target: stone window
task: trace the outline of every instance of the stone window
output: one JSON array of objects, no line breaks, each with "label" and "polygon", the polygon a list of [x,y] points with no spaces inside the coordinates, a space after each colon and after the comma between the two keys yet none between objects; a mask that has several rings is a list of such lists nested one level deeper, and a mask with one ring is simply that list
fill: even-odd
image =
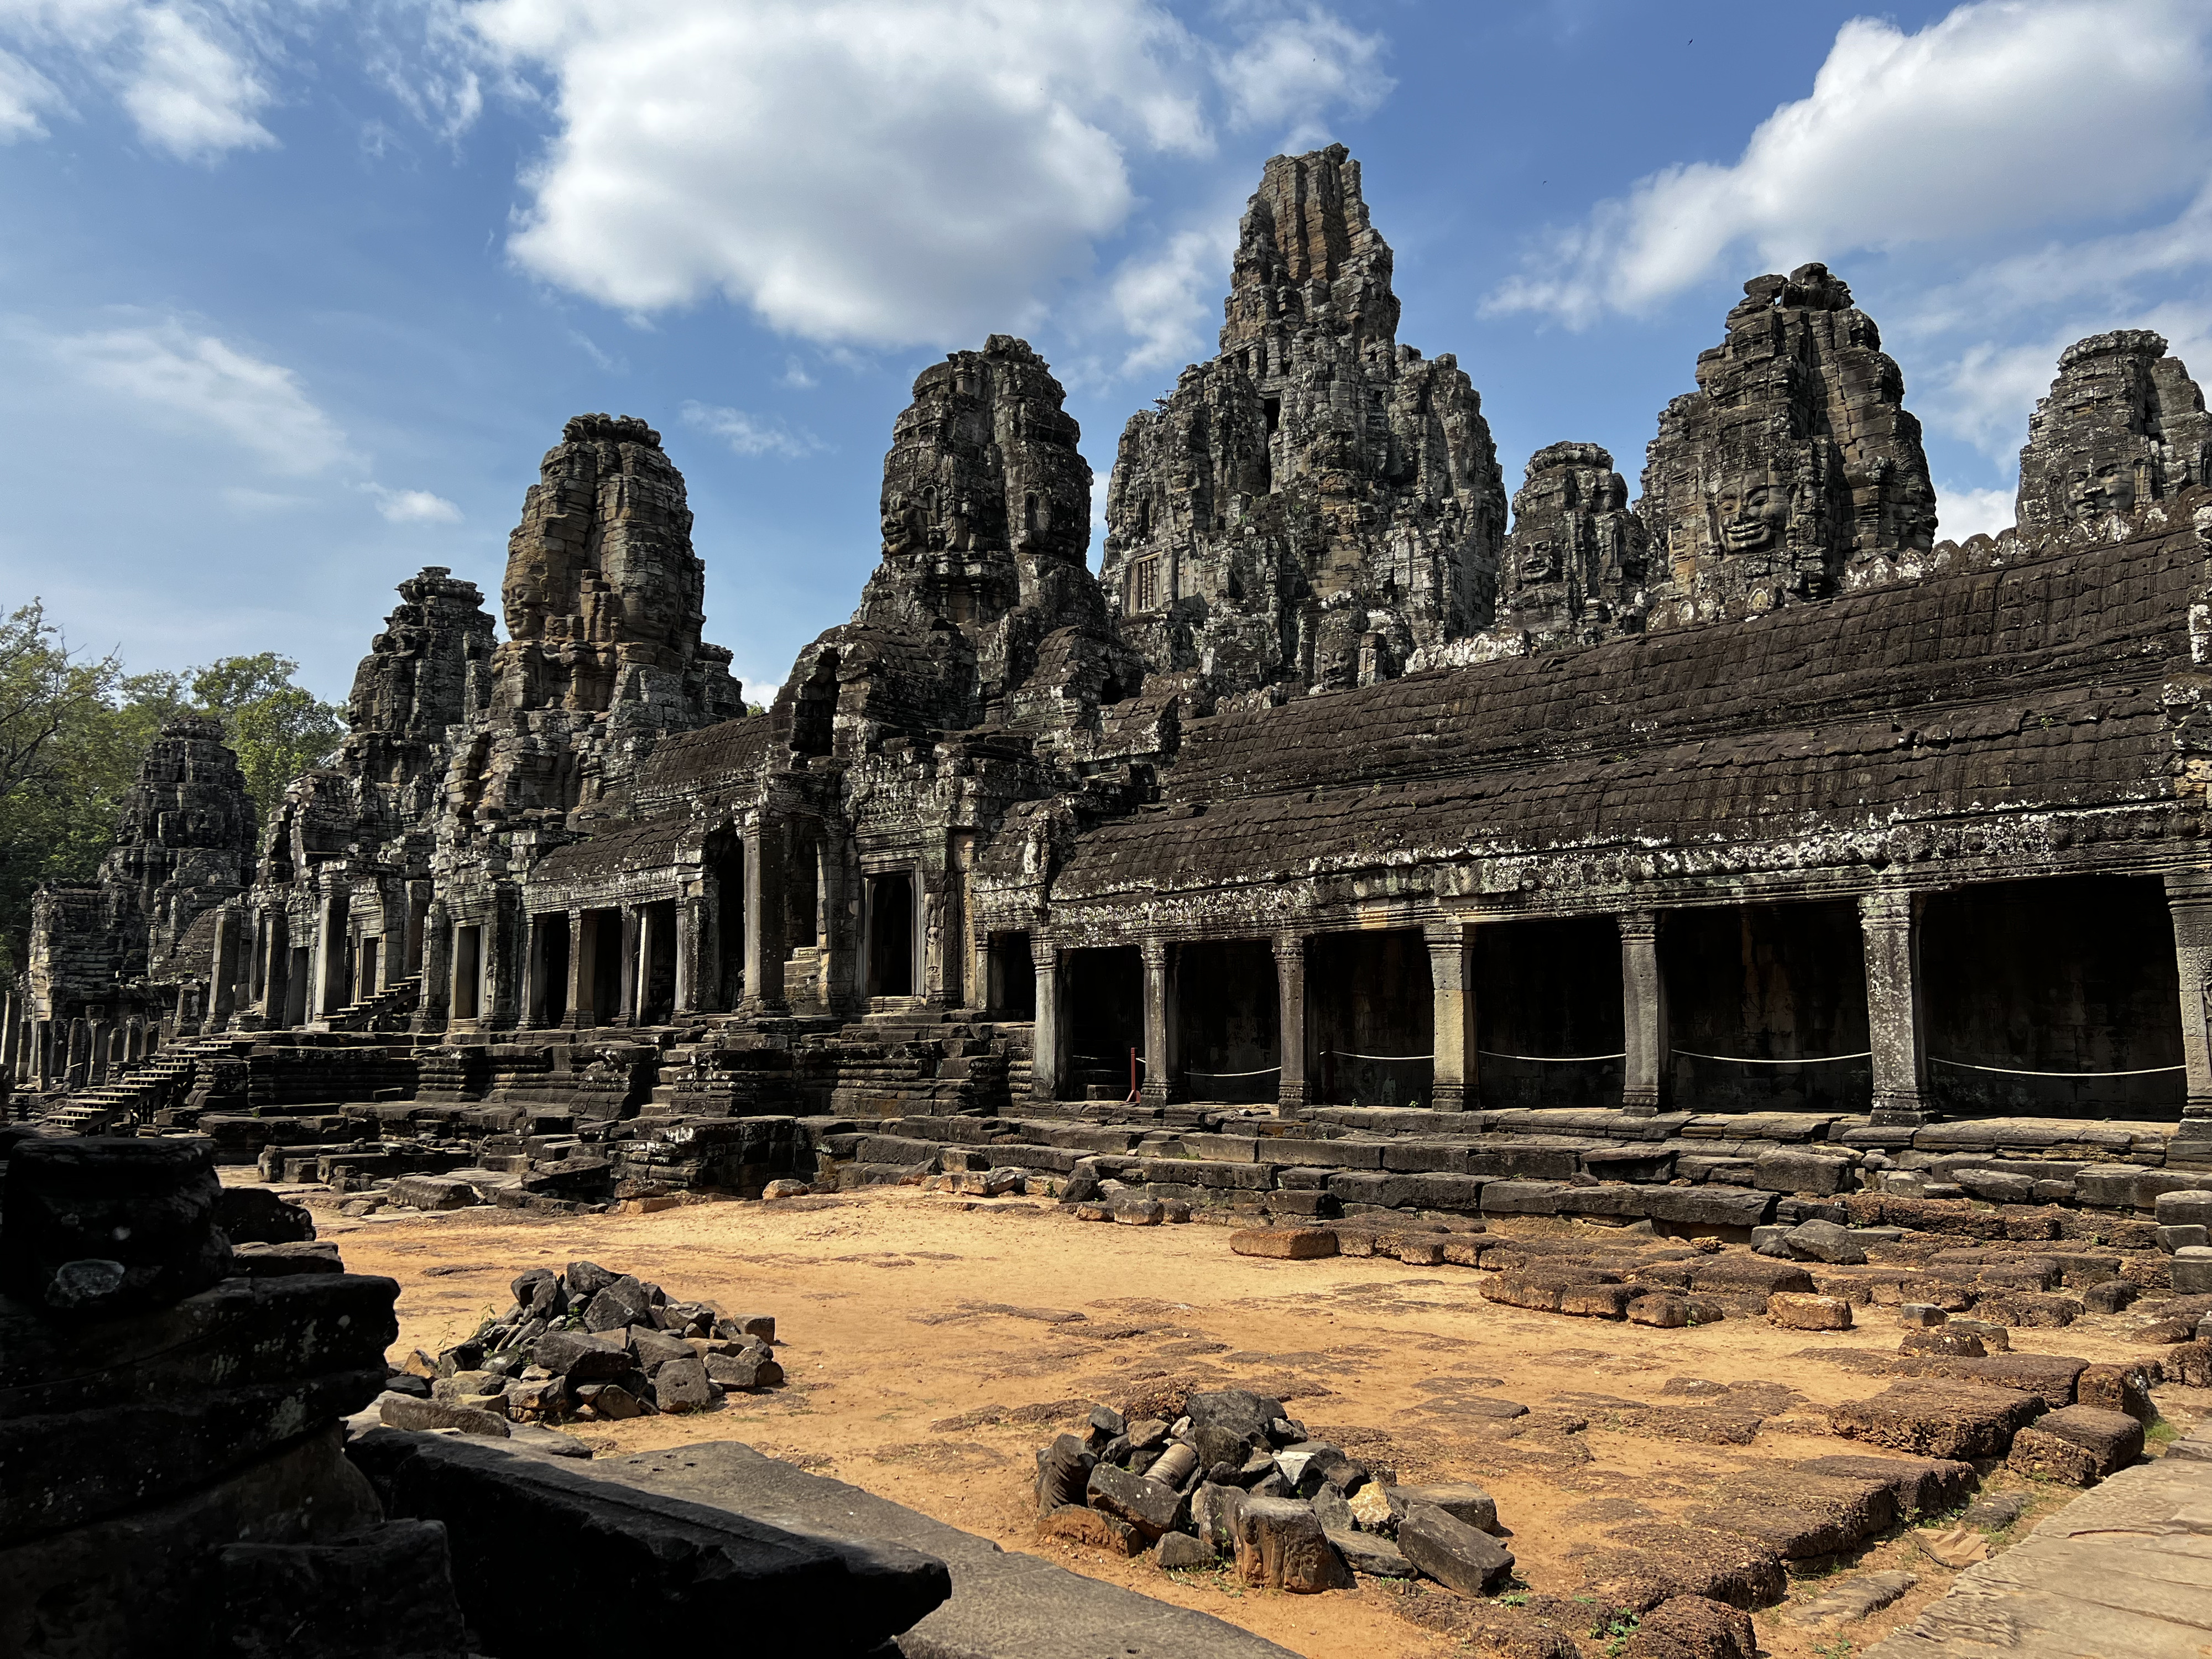
[{"label": "stone window", "polygon": [[1134,560],[1129,567],[1128,585],[1128,609],[1133,613],[1146,612],[1160,608],[1162,599],[1160,589],[1160,561],[1157,555]]}]

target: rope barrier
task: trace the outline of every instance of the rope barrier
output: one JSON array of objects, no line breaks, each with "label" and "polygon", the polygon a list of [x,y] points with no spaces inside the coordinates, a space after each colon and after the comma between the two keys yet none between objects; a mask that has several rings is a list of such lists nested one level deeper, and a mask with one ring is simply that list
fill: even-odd
[{"label": "rope barrier", "polygon": [[1953,1061],[1931,1056],[1932,1062],[1957,1069],[2003,1075],[2069,1079],[2117,1078],[2179,1073],[2186,1070],[2185,1065],[2111,1072],[2071,1072],[2042,1071],[1982,1066]]},{"label": "rope barrier", "polygon": [[1282,1069],[1279,1065],[1256,1070],[1229,1073],[1212,1073],[1194,1068],[1186,1068],[1187,1075],[1219,1079],[1238,1079],[1272,1074],[1279,1072]]},{"label": "rope barrier", "polygon": [[1435,1058],[1432,1053],[1416,1055],[1387,1056],[1358,1054],[1349,1051],[1323,1051],[1337,1057],[1346,1057],[1374,1061],[1422,1061],[1431,1060]]},{"label": "rope barrier", "polygon": [[1477,1049],[1477,1053],[1480,1057],[1538,1063],[1577,1063],[1626,1059],[1626,1053],[1574,1056],[1535,1056]]},{"label": "rope barrier", "polygon": [[1833,1063],[1870,1058],[1871,1051],[1832,1056],[1776,1060],[1712,1054],[1674,1048],[1670,1051],[1673,1054],[1738,1064],[1778,1066]]}]

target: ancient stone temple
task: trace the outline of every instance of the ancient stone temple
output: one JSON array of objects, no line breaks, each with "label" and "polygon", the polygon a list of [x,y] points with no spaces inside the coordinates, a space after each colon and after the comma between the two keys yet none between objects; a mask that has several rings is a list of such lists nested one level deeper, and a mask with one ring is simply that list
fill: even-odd
[{"label": "ancient stone temple", "polygon": [[77,1086],[104,1081],[111,1071],[144,1058],[167,1034],[197,1026],[210,1012],[202,998],[210,976],[205,964],[218,949],[237,954],[236,928],[223,929],[222,907],[246,884],[254,836],[253,817],[242,773],[216,720],[185,715],[167,722],[149,750],[118,823],[116,842],[93,884],[47,885],[34,897],[27,984],[10,1015],[7,1039],[16,1049],[17,1075],[39,1084]]},{"label": "ancient stone temple", "polygon": [[1123,433],[1109,495],[1102,582],[1127,639],[1155,673],[1196,671],[1214,694],[1362,685],[1395,675],[1418,649],[1488,623],[1506,517],[1504,486],[1479,396],[1449,354],[1430,360],[1397,341],[1391,250],[1369,221],[1358,163],[1335,145],[1320,153],[1272,160],[1243,218],[1217,358],[1187,369],[1160,407],[1135,415]]},{"label": "ancient stone temple", "polygon": [[1853,306],[1848,286],[1820,264],[1805,264],[1786,276],[1767,275],[1745,283],[1745,300],[1728,314],[1726,341],[1698,360],[1698,391],[1677,398],[1662,412],[1647,459],[1638,508],[1661,562],[1649,619],[1654,629],[1755,613],[1894,580],[1931,547],[1936,514],[1917,420],[1902,408],[1903,379],[1871,319]]},{"label": "ancient stone temple", "polygon": [[1530,458],[1524,485],[1513,497],[1514,527],[1507,538],[1498,578],[1497,624],[1502,634],[1520,633],[1531,646],[1595,642],[1611,635],[1640,631],[1648,606],[1649,539],[1641,520],[1626,509],[1626,488],[1607,451],[1596,445],[1566,442],[1550,445]]},{"label": "ancient stone temple", "polygon": [[2061,354],[2058,376],[2030,418],[2028,442],[2021,452],[2016,517],[2023,532],[2048,532],[2127,515],[2141,506],[2174,500],[2191,488],[2212,483],[2212,417],[2205,411],[2202,393],[2179,360],[2166,356],[2166,341],[2149,331],[2124,330],[2084,338]]},{"label": "ancient stone temple", "polygon": [[[163,1018],[164,1056],[105,1097],[115,1114],[210,1133],[225,1155],[374,1178],[472,1162],[540,1206],[799,1177],[821,1184],[1018,1170],[1143,1185],[1157,1197],[1319,1215],[1345,1202],[1752,1225],[1846,1189],[1940,1185],[1962,1146],[2041,1194],[2131,1209],[2212,1163],[2212,865],[2203,850],[2212,760],[2212,510],[2199,392],[2151,335],[2100,336],[2069,351],[2031,434],[2018,531],[1942,544],[1917,427],[1875,326],[1824,266],[1757,278],[1656,428],[1636,503],[1605,449],[1563,441],[1531,458],[1508,532],[1499,469],[1468,377],[1397,343],[1389,250],[1370,223],[1356,164],[1340,148],[1271,161],[1244,220],[1218,355],[1122,434],[1097,574],[1088,563],[1088,471],[1049,367],[1004,335],[924,369],[884,459],[878,561],[851,617],[806,646],[766,713],[747,713],[704,624],[682,478],[642,421],[581,416],[545,459],[509,549],[501,641],[470,586],[434,569],[412,580],[361,670],[345,749],[292,786],[245,893],[207,873],[132,945],[191,982]],[[76,971],[51,927],[37,985]]]}]

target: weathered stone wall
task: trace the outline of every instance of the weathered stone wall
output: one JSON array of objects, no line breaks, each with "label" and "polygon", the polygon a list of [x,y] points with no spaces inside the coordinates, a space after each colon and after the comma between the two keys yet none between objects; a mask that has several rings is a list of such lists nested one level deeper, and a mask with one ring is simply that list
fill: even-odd
[{"label": "weathered stone wall", "polygon": [[1127,640],[1154,672],[1197,672],[1214,693],[1365,684],[1395,674],[1418,648],[1462,635],[1489,623],[1506,516],[1504,486],[1479,397],[1452,356],[1429,360],[1397,341],[1391,250],[1370,224],[1356,161],[1337,147],[1272,160],[1243,218],[1217,359],[1188,369],[1159,409],[1138,413],[1123,433],[1109,492],[1102,582]]}]

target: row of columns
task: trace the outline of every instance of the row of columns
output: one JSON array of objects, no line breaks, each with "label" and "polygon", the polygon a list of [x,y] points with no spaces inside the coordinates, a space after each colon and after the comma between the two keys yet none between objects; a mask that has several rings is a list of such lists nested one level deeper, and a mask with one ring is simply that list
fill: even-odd
[{"label": "row of columns", "polygon": [[[1907,1125],[1923,1121],[1927,1107],[1923,998],[1918,968],[1918,907],[1913,894],[1868,894],[1860,902],[1867,982],[1875,1123]],[[1662,917],[1654,909],[1620,915],[1624,1036],[1622,1109],[1631,1115],[1654,1115],[1662,1108],[1671,1063],[1665,979],[1658,948]],[[1443,1111],[1464,1110],[1479,1098],[1471,925],[1449,918],[1424,926],[1432,994],[1431,1105]],[[2194,1024],[2184,1019],[2191,1048],[2191,1116],[2212,1115],[2212,886],[2197,898],[2184,955],[2185,1004],[2194,1009]],[[1288,1111],[1307,1105],[1305,934],[1285,932],[1271,939],[1279,987],[1279,1106]],[[1171,1090],[1176,1012],[1167,939],[1141,940],[1144,1033],[1142,1097],[1150,1104],[1164,1104]],[[1065,1077],[1065,1011],[1060,947],[1041,939],[1031,943],[1037,989],[1031,1088],[1039,1098],[1056,1098]],[[2200,1077],[2206,1110],[2197,1111]],[[2177,939],[2184,924],[2177,909]]]}]

